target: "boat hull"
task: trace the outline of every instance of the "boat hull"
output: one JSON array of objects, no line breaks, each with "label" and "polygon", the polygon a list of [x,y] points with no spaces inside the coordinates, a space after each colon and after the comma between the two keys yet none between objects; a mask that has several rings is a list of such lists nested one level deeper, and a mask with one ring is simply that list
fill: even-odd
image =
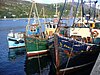
[{"label": "boat hull", "polygon": [[13,49],[26,47],[25,46],[24,40],[19,40],[16,38],[9,37],[7,38],[8,42],[9,49]]},{"label": "boat hull", "polygon": [[[62,71],[63,71],[67,68],[70,68],[68,69],[73,68],[70,70],[75,69],[73,70],[77,69],[73,67],[81,68],[80,67],[82,68],[84,64],[85,66],[92,63],[96,61],[97,58],[100,51],[100,46],[98,45],[90,45],[83,43],[85,44],[82,44],[78,42],[71,40],[73,39],[65,38],[57,36],[57,38],[56,36],[57,40],[56,42],[58,43],[58,46],[55,51],[55,44],[54,39],[49,39],[49,45],[50,43],[49,48],[50,54],[52,58],[53,62],[55,65],[58,64],[59,64],[60,65],[55,67],[57,67]],[[58,58],[56,55],[56,50],[59,50],[57,51],[58,53]],[[90,48],[91,49],[87,49],[88,45]],[[56,62],[57,59],[59,62],[59,63]]]},{"label": "boat hull", "polygon": [[49,53],[48,52],[47,39],[42,39],[29,37],[25,37],[25,43],[27,54],[28,57],[31,57],[41,55]]},{"label": "boat hull", "polygon": [[8,45],[9,49],[14,49],[21,48],[25,48],[24,35],[24,33],[22,32],[17,32],[15,33],[11,30],[10,34],[9,32],[7,37]]}]

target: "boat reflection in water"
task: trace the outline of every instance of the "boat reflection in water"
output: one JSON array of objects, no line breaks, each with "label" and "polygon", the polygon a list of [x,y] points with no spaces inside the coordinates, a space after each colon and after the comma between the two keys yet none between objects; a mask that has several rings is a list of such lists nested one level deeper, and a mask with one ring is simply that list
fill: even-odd
[{"label": "boat reflection in water", "polygon": [[12,60],[17,58],[18,57],[26,54],[26,51],[24,47],[22,48],[9,49],[8,56],[9,60]]},{"label": "boat reflection in water", "polygon": [[[26,73],[26,75],[51,75],[54,74],[55,75],[54,72],[53,72],[54,71],[53,68],[52,68],[52,64],[50,60],[50,56],[49,55],[45,55],[41,57],[38,57],[38,56],[32,58],[34,58],[28,59],[27,57],[25,62],[25,69],[24,69]],[[51,70],[51,68],[53,69]],[[53,70],[53,71],[52,70]]]},{"label": "boat reflection in water", "polygon": [[[21,64],[25,65],[23,67],[26,74],[27,75],[56,75],[56,69],[54,64],[52,60],[50,55],[49,54],[45,54],[45,55],[38,58],[38,55],[37,57],[33,57],[29,59],[26,57],[26,53],[19,50],[18,52],[18,48],[15,52],[15,48],[14,50],[10,50],[8,54],[9,60],[14,60],[15,61],[20,59],[21,58],[25,58],[24,62],[22,63],[21,61]],[[90,65],[88,65],[88,66],[81,69],[81,67],[79,70],[68,74],[69,75],[69,74],[71,75],[75,74],[73,75],[82,75],[80,74],[84,75],[87,74],[85,75],[89,75],[91,71],[94,64]]]}]

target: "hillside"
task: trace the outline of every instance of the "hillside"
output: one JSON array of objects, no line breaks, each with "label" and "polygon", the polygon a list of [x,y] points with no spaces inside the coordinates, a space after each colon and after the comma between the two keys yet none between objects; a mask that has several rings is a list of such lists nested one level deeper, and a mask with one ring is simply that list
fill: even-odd
[{"label": "hillside", "polygon": [[[5,15],[7,18],[27,18],[29,15],[30,10],[31,6],[31,2],[20,0],[1,0],[0,3],[0,18],[4,18]],[[43,11],[41,11],[44,6],[44,11],[45,17],[53,17],[54,13],[55,15],[56,7],[55,8],[54,4],[41,4],[37,3],[37,7],[38,11],[40,17],[43,17]],[[67,3],[65,8],[64,15],[62,16],[67,17],[67,15],[68,15],[71,8],[71,3]],[[58,10],[60,14],[61,9],[62,11],[63,3],[59,3],[58,6]],[[82,15],[81,14],[80,9],[79,7],[79,12],[78,16]],[[76,9],[76,3],[73,4],[75,4],[74,7],[74,12]],[[89,9],[88,7],[85,11],[89,12],[88,9]],[[30,17],[33,17],[33,13],[32,16]]]},{"label": "hillside", "polygon": [[[3,18],[5,16],[8,18],[14,18],[12,17],[17,18],[25,18],[29,16],[30,9],[31,7],[31,3],[27,1],[22,1],[16,0],[18,1],[10,0],[6,0],[1,3],[0,4],[0,18]],[[45,17],[53,17],[53,16],[55,13],[55,8],[53,4],[37,4],[38,14],[39,12],[40,17],[43,17],[43,12],[41,11],[44,6],[45,11],[44,9]],[[61,4],[60,7],[58,9],[59,11],[62,7],[62,6]]]}]

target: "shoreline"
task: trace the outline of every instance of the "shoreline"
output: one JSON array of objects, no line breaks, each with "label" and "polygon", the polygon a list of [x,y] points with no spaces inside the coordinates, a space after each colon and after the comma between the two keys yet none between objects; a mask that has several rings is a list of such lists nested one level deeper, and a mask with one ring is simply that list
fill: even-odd
[{"label": "shoreline", "polygon": [[[25,19],[29,19],[27,18],[0,18],[0,20],[14,20]],[[32,18],[31,17],[31,19],[32,19]]]},{"label": "shoreline", "polygon": [[[27,18],[0,18],[0,20],[16,20],[25,19],[29,19]],[[41,18],[39,19],[43,19],[45,18]],[[32,19],[34,18],[29,18]],[[48,17],[47,19],[49,19]]]}]

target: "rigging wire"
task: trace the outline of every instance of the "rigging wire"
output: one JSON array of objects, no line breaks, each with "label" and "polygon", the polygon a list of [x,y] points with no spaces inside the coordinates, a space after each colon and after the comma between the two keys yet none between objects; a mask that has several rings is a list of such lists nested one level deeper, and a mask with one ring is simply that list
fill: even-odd
[{"label": "rigging wire", "polygon": [[38,19],[40,31],[40,34],[42,30],[41,29],[41,23],[39,19],[39,16],[37,8],[36,3],[35,4],[36,14]]},{"label": "rigging wire", "polygon": [[[67,68],[70,61],[71,56],[73,49],[74,43],[73,41],[73,45],[71,50],[69,54],[70,56],[69,55],[68,60],[66,64],[66,68]],[[76,12],[77,12],[78,7],[79,3],[79,0],[78,0],[77,9],[76,7]],[[75,22],[75,20],[76,14],[75,15],[73,23]],[[64,75],[66,71],[64,71],[63,74]]]},{"label": "rigging wire", "polygon": [[27,33],[29,28],[31,15],[32,14],[33,4],[34,6],[34,2],[33,0],[32,4],[29,16],[28,21],[28,23],[26,27],[26,35],[29,34]]}]

